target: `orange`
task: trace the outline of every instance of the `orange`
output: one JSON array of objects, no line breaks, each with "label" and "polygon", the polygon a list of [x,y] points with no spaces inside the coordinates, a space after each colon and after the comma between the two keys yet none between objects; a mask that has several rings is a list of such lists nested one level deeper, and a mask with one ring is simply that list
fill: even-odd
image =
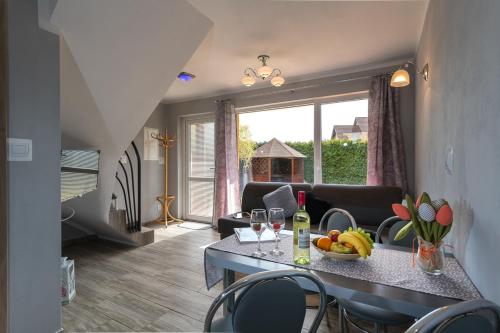
[{"label": "orange", "polygon": [[331,239],[328,237],[321,237],[317,242],[317,247],[323,250],[328,251],[330,250],[330,247],[332,243]]}]

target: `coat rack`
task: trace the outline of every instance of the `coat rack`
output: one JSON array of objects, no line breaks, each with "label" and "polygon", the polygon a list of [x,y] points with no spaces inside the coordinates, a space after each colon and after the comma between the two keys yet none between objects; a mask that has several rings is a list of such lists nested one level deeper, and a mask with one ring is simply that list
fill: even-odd
[{"label": "coat rack", "polygon": [[162,215],[155,222],[161,223],[165,223],[165,227],[170,223],[177,222],[181,223],[184,221],[173,216],[170,212],[170,206],[176,198],[174,195],[168,195],[168,149],[174,146],[175,136],[168,136],[165,129],[165,135],[157,134],[152,134],[151,137],[159,141],[159,145],[164,149],[164,196],[159,196],[155,199],[162,205]]}]

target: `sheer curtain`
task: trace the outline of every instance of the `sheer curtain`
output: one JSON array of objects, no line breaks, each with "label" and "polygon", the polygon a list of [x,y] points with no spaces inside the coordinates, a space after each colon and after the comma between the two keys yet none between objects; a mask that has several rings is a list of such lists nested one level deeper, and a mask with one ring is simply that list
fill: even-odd
[{"label": "sheer curtain", "polygon": [[215,121],[215,167],[214,208],[213,219],[212,223],[216,228],[218,219],[223,216],[240,210],[239,182],[238,165],[237,134],[237,125],[235,108],[230,100],[217,101],[217,107]]},{"label": "sheer curtain", "polygon": [[399,88],[390,88],[390,77],[383,75],[372,78],[369,93],[368,118],[369,125],[368,130],[368,185],[384,185],[401,187],[403,191],[407,191],[407,178],[404,145],[400,117],[400,97]]}]

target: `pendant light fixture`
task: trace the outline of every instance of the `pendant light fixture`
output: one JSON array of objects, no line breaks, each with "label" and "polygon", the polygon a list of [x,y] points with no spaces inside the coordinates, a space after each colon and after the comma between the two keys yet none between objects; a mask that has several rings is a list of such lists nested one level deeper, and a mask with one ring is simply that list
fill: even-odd
[{"label": "pendant light fixture", "polygon": [[285,80],[282,76],[281,70],[277,68],[273,68],[267,65],[267,61],[271,58],[267,55],[260,55],[257,57],[260,62],[263,65],[256,70],[250,67],[245,70],[243,75],[241,79],[241,83],[246,86],[249,87],[255,84],[257,78],[263,80],[270,78],[272,79],[270,81],[273,86],[278,87],[284,84]]}]

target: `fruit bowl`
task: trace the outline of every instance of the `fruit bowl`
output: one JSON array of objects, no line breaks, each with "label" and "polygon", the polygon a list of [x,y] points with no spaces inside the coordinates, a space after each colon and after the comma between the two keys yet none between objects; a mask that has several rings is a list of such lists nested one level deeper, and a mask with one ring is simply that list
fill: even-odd
[{"label": "fruit bowl", "polygon": [[326,257],[331,258],[338,260],[343,261],[355,260],[361,257],[358,253],[348,254],[343,254],[330,251],[326,251],[317,247],[312,239],[311,243],[315,250],[321,254]]}]

